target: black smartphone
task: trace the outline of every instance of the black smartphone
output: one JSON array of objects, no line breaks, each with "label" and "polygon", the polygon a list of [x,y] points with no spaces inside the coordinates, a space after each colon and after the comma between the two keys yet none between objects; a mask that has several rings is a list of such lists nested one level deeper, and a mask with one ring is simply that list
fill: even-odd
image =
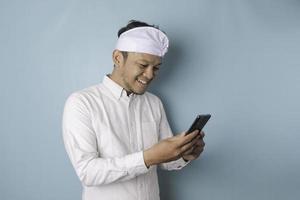
[{"label": "black smartphone", "polygon": [[211,116],[210,114],[206,114],[204,115],[198,115],[191,126],[188,130],[186,134],[188,134],[194,131],[194,130],[198,130],[201,131],[210,118]]}]

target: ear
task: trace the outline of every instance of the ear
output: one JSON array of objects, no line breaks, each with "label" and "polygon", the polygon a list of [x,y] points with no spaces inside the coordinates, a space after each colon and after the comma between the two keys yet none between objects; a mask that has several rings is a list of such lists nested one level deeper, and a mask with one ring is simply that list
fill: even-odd
[{"label": "ear", "polygon": [[119,50],[114,50],[112,56],[114,64],[116,67],[122,67],[124,63],[124,58],[122,54]]}]

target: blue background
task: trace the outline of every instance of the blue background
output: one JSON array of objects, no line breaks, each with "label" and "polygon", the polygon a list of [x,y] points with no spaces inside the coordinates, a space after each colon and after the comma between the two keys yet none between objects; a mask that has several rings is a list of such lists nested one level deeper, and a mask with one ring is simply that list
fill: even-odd
[{"label": "blue background", "polygon": [[0,151],[0,200],[46,200],[50,199],[77,200],[81,199],[81,185],[69,161],[63,146],[61,131],[61,118],[65,100],[70,93],[102,81],[103,76],[112,70],[111,54],[115,46],[118,29],[123,26],[131,19],[138,19],[153,24],[157,24],[169,35],[171,46],[156,81],[152,85],[150,90],[162,98],[170,123],[175,133],[187,130],[197,113],[211,113],[212,117],[205,129],[206,149],[201,158],[180,171],[172,172],[159,171],[160,179],[161,197],[166,200],[195,199],[218,200],[246,200],[250,199],[295,200],[300,199],[300,104],[300,0],[223,0],[179,1],[169,0],[135,1],[107,0],[73,1],[51,0],[46,1],[34,0],[22,1],[10,0],[0,0],[0,92],[1,98],[0,110],[1,130]]}]

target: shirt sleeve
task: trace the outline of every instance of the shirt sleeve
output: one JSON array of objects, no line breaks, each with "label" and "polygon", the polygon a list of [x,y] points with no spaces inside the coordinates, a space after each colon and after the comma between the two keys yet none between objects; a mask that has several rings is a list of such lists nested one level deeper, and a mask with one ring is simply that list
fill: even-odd
[{"label": "shirt sleeve", "polygon": [[[159,101],[159,105],[161,114],[161,117],[159,129],[159,140],[161,140],[173,136],[173,133],[169,125],[166,115],[163,105],[161,101]],[[186,166],[190,161],[187,162],[182,158],[179,159],[174,161],[163,163],[159,165],[160,167],[161,168],[165,170],[179,170]]]},{"label": "shirt sleeve", "polygon": [[100,158],[97,146],[97,138],[93,128],[87,100],[78,94],[74,93],[67,100],[64,107],[62,127],[63,131],[63,137],[65,148],[78,177],[85,186],[93,186],[128,180],[145,173],[149,170],[145,165],[142,151],[127,155],[123,157],[107,158]]}]

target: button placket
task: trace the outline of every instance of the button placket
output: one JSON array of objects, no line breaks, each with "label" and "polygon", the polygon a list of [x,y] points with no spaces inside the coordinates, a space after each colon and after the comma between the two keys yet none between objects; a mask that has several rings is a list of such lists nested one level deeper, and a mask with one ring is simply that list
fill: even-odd
[{"label": "button placket", "polygon": [[131,142],[131,147],[133,152],[136,152],[137,150],[137,140],[136,142],[137,138],[136,135],[135,118],[135,114],[134,112],[132,99],[130,99],[128,106],[129,123],[130,128]]}]

